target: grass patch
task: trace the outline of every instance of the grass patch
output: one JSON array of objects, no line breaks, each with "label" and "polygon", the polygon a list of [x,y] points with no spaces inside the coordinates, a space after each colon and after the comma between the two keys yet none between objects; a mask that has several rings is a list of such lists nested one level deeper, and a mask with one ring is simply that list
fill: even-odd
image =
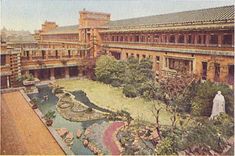
[{"label": "grass patch", "polygon": [[[115,88],[109,85],[104,84],[99,82],[85,79],[79,79],[77,80],[57,80],[56,82],[59,86],[63,87],[67,90],[72,91],[79,90],[83,90],[87,95],[92,102],[101,107],[109,109],[113,111],[122,110],[128,111],[134,119],[138,119],[153,123],[155,122],[155,119],[151,111],[153,109],[153,105],[155,105],[155,103],[158,107],[162,107],[164,108],[165,106],[164,104],[158,101],[148,101],[144,99],[139,97],[135,98],[128,98],[123,95],[122,90],[121,88]],[[167,110],[163,109],[162,109],[160,113],[160,124],[165,125],[170,125],[171,123],[170,119],[171,115],[171,113],[166,111]]]}]

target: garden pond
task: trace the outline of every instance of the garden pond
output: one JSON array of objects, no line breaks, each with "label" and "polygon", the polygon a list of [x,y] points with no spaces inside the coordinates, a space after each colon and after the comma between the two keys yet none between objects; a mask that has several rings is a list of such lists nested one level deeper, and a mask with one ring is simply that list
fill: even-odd
[{"label": "garden pond", "polygon": [[[41,85],[43,86],[38,86],[39,93],[29,94],[27,95],[31,98],[30,99],[36,98],[37,100],[38,107],[42,113],[43,114],[45,115],[49,110],[55,111],[56,112],[56,116],[53,120],[53,125],[52,125],[55,129],[60,128],[66,128],[71,132],[73,133],[74,137],[73,146],[72,144],[71,150],[77,155],[93,155],[93,154],[88,148],[84,147],[83,142],[82,144],[82,139],[78,139],[76,136],[76,133],[78,129],[83,130],[95,123],[97,124],[101,124],[108,121],[105,119],[101,119],[93,120],[78,122],[74,122],[64,119],[56,110],[56,105],[59,99],[56,95],[52,93],[52,89],[49,86],[45,85]],[[101,111],[108,111],[97,106],[90,102],[89,100],[83,92],[76,91],[74,95],[75,95],[76,100],[81,100],[83,103],[88,105],[89,107],[94,108]],[[48,100],[44,101],[44,96],[48,96]]]}]

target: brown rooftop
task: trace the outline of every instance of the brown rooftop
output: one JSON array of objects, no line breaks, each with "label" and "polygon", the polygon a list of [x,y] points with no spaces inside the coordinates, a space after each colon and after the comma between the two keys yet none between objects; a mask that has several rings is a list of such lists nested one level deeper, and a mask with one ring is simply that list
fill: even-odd
[{"label": "brown rooftop", "polygon": [[144,26],[144,27],[149,26],[153,27],[155,26],[157,27],[161,25],[174,24],[197,23],[195,22],[214,22],[221,21],[234,20],[234,7],[233,5],[231,6],[227,6],[212,8],[196,10],[179,12],[174,13],[162,14],[158,15],[150,16],[135,18],[125,19],[121,20],[111,21],[106,25],[109,29],[116,29],[125,28],[123,29],[130,28],[138,28]]},{"label": "brown rooftop", "polygon": [[14,91],[16,92],[11,92],[2,94],[1,101],[1,137],[0,135],[1,141],[1,155],[24,155],[22,154],[32,155],[36,154],[43,155],[52,155],[50,154],[59,155],[64,155],[65,153],[58,144],[47,128],[32,109],[27,102],[23,96],[19,91]]}]

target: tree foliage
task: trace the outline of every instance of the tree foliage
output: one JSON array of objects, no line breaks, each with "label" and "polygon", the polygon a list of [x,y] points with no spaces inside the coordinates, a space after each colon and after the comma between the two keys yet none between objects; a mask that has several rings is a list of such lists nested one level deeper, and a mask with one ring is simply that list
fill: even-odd
[{"label": "tree foliage", "polygon": [[154,81],[153,77],[152,64],[151,60],[149,59],[143,59],[139,61],[139,60],[133,57],[129,57],[127,61],[123,61],[117,60],[110,56],[101,56],[97,61],[96,65],[96,69],[95,73],[96,73],[97,80],[105,83],[110,84],[115,87],[118,87],[123,86],[123,93],[128,97],[135,97],[140,95],[144,97],[145,98],[150,99],[154,98],[158,88],[159,88]]}]

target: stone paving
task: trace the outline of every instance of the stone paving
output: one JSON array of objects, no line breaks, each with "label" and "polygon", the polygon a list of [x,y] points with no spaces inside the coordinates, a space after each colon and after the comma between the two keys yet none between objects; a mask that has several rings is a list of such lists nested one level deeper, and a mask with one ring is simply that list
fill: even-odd
[{"label": "stone paving", "polygon": [[58,144],[47,128],[32,109],[19,91],[12,92],[1,94],[1,141],[2,145],[1,150],[1,154],[3,155],[7,154],[12,155],[24,155],[22,154],[32,155],[36,154],[41,155],[64,155],[65,153]]}]

